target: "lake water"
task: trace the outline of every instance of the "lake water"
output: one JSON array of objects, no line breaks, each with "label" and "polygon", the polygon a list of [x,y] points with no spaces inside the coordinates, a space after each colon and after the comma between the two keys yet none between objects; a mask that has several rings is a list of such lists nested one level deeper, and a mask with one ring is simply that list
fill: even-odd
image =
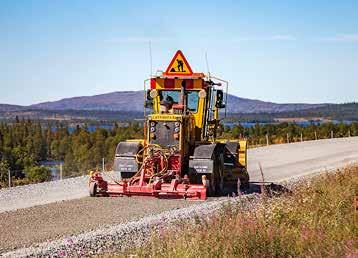
[{"label": "lake water", "polygon": [[[271,125],[280,124],[280,122],[233,122],[225,121],[227,122],[223,122],[223,125],[231,128],[239,124],[246,128],[250,128],[256,125],[256,124],[263,125]],[[88,130],[89,132],[93,132],[98,128],[102,128],[108,130],[112,129],[114,128],[114,124],[103,124],[101,125],[87,125]],[[328,123],[324,121],[303,121],[299,122],[295,122],[294,124],[304,127],[311,125],[320,125],[326,123]],[[350,124],[354,122],[353,121],[343,120],[344,121],[333,120],[332,123],[337,124],[342,123],[346,124]],[[75,131],[76,127],[77,126],[69,126],[69,132],[71,133]],[[123,125],[122,123],[122,127],[125,127],[124,123]]]}]

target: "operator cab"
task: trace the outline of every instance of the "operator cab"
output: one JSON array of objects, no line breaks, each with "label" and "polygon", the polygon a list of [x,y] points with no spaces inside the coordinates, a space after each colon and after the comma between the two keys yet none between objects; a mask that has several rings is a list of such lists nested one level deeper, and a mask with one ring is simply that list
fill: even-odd
[{"label": "operator cab", "polygon": [[[163,147],[177,146],[181,149],[189,145],[195,145],[195,142],[204,141],[215,141],[217,128],[219,125],[219,109],[225,108],[224,93],[220,88],[222,80],[208,76],[202,73],[193,73],[190,66],[181,51],[177,51],[165,72],[161,72],[149,79],[145,81],[146,96],[145,107],[145,117],[147,117],[146,126],[147,124],[146,137],[148,144],[157,144]],[[219,82],[215,83],[212,79]],[[146,115],[147,112],[151,114]]]},{"label": "operator cab", "polygon": [[[174,110],[177,109],[179,104],[181,100],[181,91],[179,90],[164,90],[164,89],[158,91],[159,98],[160,102],[160,106],[159,110],[152,110],[153,113],[170,114],[174,114]],[[185,92],[187,100],[187,105],[186,110],[192,113],[196,113],[198,110],[199,99],[199,95],[197,89],[196,91],[192,90],[193,91],[187,91]]]},{"label": "operator cab", "polygon": [[146,111],[150,113],[147,120],[147,142],[150,144],[157,144],[163,147],[168,147],[175,146],[181,150],[185,146],[192,145],[199,141],[212,139],[216,139],[216,130],[219,124],[218,113],[220,108],[224,108],[225,106],[223,91],[215,87],[219,85],[211,80],[212,79],[205,77],[202,73],[198,76],[194,76],[183,78],[172,77],[163,75],[156,77],[150,79],[150,88],[146,92],[146,104],[145,102]]}]

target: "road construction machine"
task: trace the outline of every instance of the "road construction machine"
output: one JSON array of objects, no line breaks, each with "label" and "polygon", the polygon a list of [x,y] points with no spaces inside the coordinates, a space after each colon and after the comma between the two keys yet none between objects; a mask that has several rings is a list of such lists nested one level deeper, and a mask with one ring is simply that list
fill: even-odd
[{"label": "road construction machine", "polygon": [[228,82],[210,75],[206,75],[202,73],[194,73],[182,52],[178,50],[169,65],[165,72],[159,72],[154,76],[144,81],[144,104],[145,108],[144,139],[128,140],[118,144],[115,153],[113,170],[120,172],[121,178],[109,181],[105,180],[103,174],[98,171],[90,174],[89,190],[91,196],[151,196],[161,198],[187,198],[204,200],[209,196],[222,195],[228,186],[235,186],[235,191],[249,186],[249,176],[247,170],[247,142],[243,139],[223,139],[219,137],[221,126],[219,115],[226,115]]}]

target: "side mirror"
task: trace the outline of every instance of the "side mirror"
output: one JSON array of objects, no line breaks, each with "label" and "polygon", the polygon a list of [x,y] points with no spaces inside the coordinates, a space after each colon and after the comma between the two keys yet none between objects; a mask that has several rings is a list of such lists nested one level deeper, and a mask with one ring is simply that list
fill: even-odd
[{"label": "side mirror", "polygon": [[217,90],[216,93],[216,100],[215,107],[218,108],[225,108],[226,104],[225,106],[224,98],[224,94],[222,90]]},{"label": "side mirror", "polygon": [[152,108],[153,106],[153,99],[150,94],[151,90],[149,88],[146,93],[146,98],[145,105],[144,103],[145,108]]}]

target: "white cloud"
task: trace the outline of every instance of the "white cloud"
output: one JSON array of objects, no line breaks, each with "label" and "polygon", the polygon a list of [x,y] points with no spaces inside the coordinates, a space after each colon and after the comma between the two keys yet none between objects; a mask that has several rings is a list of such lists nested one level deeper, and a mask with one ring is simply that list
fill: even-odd
[{"label": "white cloud", "polygon": [[319,40],[323,41],[327,41],[344,42],[358,42],[358,34],[340,34],[332,37],[320,38]]}]

